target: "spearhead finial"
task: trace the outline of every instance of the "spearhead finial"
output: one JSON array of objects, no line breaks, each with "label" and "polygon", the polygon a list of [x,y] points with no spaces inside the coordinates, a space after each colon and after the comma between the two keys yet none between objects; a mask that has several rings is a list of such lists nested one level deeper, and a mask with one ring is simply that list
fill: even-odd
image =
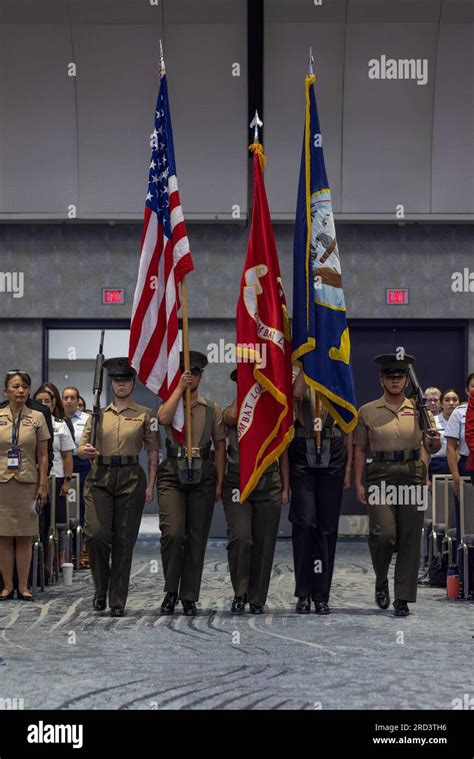
[{"label": "spearhead finial", "polygon": [[163,54],[163,48],[161,38],[159,42],[160,48],[160,76],[164,76],[166,72]]},{"label": "spearhead finial", "polygon": [[310,45],[309,52],[309,58],[308,71],[310,77],[314,74],[313,69],[314,58],[312,52],[312,48]]},{"label": "spearhead finial", "polygon": [[262,125],[263,127],[263,123],[259,117],[258,112],[256,109],[254,117],[251,123],[250,124],[250,128],[254,127],[254,142],[258,142],[258,130]]}]

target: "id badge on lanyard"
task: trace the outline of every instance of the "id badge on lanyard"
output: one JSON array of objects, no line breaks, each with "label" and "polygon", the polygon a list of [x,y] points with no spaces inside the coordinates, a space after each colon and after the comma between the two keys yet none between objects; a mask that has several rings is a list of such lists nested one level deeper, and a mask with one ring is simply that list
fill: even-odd
[{"label": "id badge on lanyard", "polygon": [[18,469],[20,465],[21,461],[21,450],[19,446],[19,431],[20,429],[21,413],[18,417],[17,421],[13,423],[12,428],[12,447],[7,453],[7,469]]}]

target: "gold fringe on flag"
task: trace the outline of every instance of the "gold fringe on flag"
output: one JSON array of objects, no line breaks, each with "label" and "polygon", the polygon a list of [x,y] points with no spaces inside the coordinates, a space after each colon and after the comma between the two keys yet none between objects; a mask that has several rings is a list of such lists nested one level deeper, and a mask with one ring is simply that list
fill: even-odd
[{"label": "gold fringe on flag", "polygon": [[262,171],[265,166],[266,162],[266,158],[264,154],[264,149],[262,144],[258,142],[255,142],[250,145],[248,149],[253,153],[257,153],[259,160]]}]

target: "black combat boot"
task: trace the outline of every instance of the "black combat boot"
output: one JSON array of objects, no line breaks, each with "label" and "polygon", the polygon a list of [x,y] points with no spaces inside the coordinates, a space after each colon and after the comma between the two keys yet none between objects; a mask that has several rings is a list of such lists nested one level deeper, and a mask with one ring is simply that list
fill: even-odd
[{"label": "black combat boot", "polygon": [[231,614],[241,614],[245,612],[245,608],[247,603],[247,595],[235,597],[232,603],[231,610]]},{"label": "black combat boot", "polygon": [[186,600],[182,600],[183,612],[184,616],[196,616],[197,612],[196,604],[194,601]]},{"label": "black combat boot", "polygon": [[326,615],[331,613],[331,610],[329,606],[326,602],[320,601],[316,601],[314,602],[315,606],[315,613],[318,614],[322,615]]},{"label": "black combat boot", "polygon": [[106,597],[102,596],[97,593],[95,593],[93,600],[93,609],[96,611],[104,611],[106,607]]},{"label": "black combat boot", "polygon": [[390,604],[390,600],[388,580],[387,580],[380,586],[375,588],[375,600],[377,604],[380,608],[384,610],[388,608]]},{"label": "black combat boot", "polygon": [[121,617],[125,616],[125,611],[124,607],[115,606],[110,608],[110,616],[113,617]]},{"label": "black combat boot", "polygon": [[303,614],[309,614],[311,610],[311,606],[310,597],[299,597],[295,609],[296,613]]},{"label": "black combat boot", "polygon": [[394,608],[394,615],[398,617],[404,617],[409,615],[410,611],[407,603],[405,600],[395,599],[393,604]]},{"label": "black combat boot", "polygon": [[178,596],[177,593],[171,593],[167,592],[160,609],[161,614],[166,615],[173,615]]}]

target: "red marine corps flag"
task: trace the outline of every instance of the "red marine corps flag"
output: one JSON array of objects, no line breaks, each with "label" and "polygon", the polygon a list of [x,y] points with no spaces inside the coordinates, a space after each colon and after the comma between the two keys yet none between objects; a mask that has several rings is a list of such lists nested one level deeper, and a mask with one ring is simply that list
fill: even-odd
[{"label": "red marine corps flag", "polygon": [[237,312],[237,338],[236,353],[238,364],[237,380],[238,428],[240,471],[240,500],[242,504],[254,489],[263,473],[285,450],[293,435],[291,340],[288,316],[276,248],[261,167],[264,162],[263,149],[256,132],[255,143],[249,147],[253,152],[253,214],[247,253],[241,283]]}]

